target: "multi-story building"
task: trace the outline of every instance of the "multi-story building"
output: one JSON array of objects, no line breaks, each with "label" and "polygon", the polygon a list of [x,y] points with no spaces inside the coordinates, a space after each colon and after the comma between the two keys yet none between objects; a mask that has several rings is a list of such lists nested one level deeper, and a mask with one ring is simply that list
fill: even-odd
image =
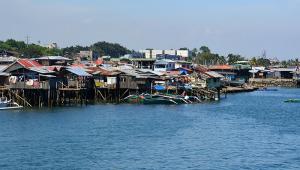
[{"label": "multi-story building", "polygon": [[47,45],[47,48],[51,49],[55,49],[59,47],[58,46],[57,43],[51,43]]},{"label": "multi-story building", "polygon": [[180,56],[184,58],[188,58],[190,54],[189,50],[176,50],[176,55]]},{"label": "multi-story building", "polygon": [[80,51],[79,56],[81,59],[88,59],[86,60],[94,61],[98,59],[99,58],[99,54],[96,52],[91,50],[89,51]]},{"label": "multi-story building", "polygon": [[164,50],[164,54],[171,55],[176,55],[176,50]]},{"label": "multi-story building", "polygon": [[156,59],[157,55],[165,54],[163,52],[165,51],[161,50],[152,50],[151,53],[151,57],[152,59]]},{"label": "multi-story building", "polygon": [[140,50],[139,52],[145,55],[143,56],[148,59],[152,58],[151,51],[153,50]]},{"label": "multi-story building", "polygon": [[189,50],[155,50],[152,49],[148,50],[140,50],[139,52],[144,54],[144,57],[148,59],[156,59],[157,57],[158,56],[166,54],[165,55],[179,56],[182,58],[180,59],[186,60],[189,56],[190,53]]}]

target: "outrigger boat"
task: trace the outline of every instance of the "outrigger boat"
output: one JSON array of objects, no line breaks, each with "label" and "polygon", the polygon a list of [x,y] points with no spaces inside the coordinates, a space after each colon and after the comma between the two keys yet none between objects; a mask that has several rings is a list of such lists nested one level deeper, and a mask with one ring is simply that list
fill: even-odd
[{"label": "outrigger boat", "polygon": [[300,99],[289,99],[283,102],[290,103],[300,103]]},{"label": "outrigger boat", "polygon": [[139,96],[142,98],[143,102],[143,104],[178,104],[175,100],[169,97],[160,95],[152,95],[147,94]]},{"label": "outrigger boat", "polygon": [[143,94],[139,95],[131,95],[123,99],[123,102],[127,103],[136,104],[172,104],[170,105],[179,104],[190,104],[196,102],[202,102],[197,97],[191,96],[186,96],[168,95],[162,95],[160,94],[156,95],[146,94]]},{"label": "outrigger boat", "polygon": [[123,99],[124,102],[134,104],[178,104],[173,100],[169,98],[164,97],[156,95],[143,94],[141,95],[131,95]]},{"label": "outrigger boat", "polygon": [[19,109],[23,107],[24,106],[20,106],[18,103],[11,101],[13,100],[8,100],[7,97],[0,97],[0,110],[6,110],[15,109]]}]

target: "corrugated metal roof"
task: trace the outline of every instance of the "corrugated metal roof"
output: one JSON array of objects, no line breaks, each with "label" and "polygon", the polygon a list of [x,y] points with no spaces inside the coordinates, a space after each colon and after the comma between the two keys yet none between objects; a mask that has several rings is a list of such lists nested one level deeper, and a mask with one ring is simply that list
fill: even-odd
[{"label": "corrugated metal roof", "polygon": [[296,68],[274,68],[276,69],[271,69],[271,71],[275,71],[284,72],[292,72],[296,71]]},{"label": "corrugated metal roof", "polygon": [[216,70],[229,70],[233,69],[233,67],[229,65],[212,65],[214,66],[210,66],[209,69]]},{"label": "corrugated metal roof", "polygon": [[9,76],[11,74],[4,72],[0,72],[0,76]]},{"label": "corrugated metal roof", "polygon": [[17,61],[19,64],[26,68],[33,67],[39,67],[43,66],[36,61],[27,59],[21,59]]},{"label": "corrugated metal roof", "polygon": [[0,72],[1,72],[7,68],[9,66],[7,65],[0,65]]},{"label": "corrugated metal roof", "polygon": [[166,59],[162,59],[164,60],[158,60],[153,64],[157,65],[164,64],[175,63],[175,61]]},{"label": "corrugated metal roof", "polygon": [[40,73],[41,74],[47,74],[54,73],[54,71],[51,71],[43,67],[30,67],[29,70]]},{"label": "corrugated metal roof", "polygon": [[44,56],[36,59],[39,60],[60,60],[71,61],[71,59],[61,56]]},{"label": "corrugated metal roof", "polygon": [[57,77],[53,75],[41,75],[39,76],[51,78]]},{"label": "corrugated metal roof", "polygon": [[3,62],[13,62],[17,60],[17,58],[12,56],[8,56],[10,57],[0,57],[0,61]]},{"label": "corrugated metal roof", "polygon": [[70,67],[66,69],[68,71],[78,76],[80,76],[87,77],[92,76],[92,75],[86,72],[85,71],[84,69],[77,67]]},{"label": "corrugated metal roof", "polygon": [[209,71],[204,73],[213,78],[224,78],[224,76],[214,71]]},{"label": "corrugated metal roof", "polygon": [[157,75],[149,71],[145,72],[138,70],[119,70],[122,72],[128,75],[133,76],[137,78],[147,78],[156,77]]}]

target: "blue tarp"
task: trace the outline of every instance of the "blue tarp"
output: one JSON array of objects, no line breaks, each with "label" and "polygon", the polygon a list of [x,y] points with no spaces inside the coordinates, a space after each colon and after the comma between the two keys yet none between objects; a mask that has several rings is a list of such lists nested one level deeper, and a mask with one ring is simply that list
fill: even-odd
[{"label": "blue tarp", "polygon": [[165,90],[165,87],[161,85],[155,85],[153,88],[158,91],[160,91]]}]

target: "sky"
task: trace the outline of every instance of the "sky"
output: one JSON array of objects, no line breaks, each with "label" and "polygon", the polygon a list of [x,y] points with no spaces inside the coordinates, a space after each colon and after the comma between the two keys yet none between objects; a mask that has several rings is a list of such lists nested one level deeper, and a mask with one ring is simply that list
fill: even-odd
[{"label": "sky", "polygon": [[239,54],[248,57],[261,56],[264,50],[269,58],[287,59],[300,57],[300,0],[0,0],[1,9],[0,40],[11,38],[25,41],[28,34],[31,44],[39,41],[44,45],[55,41],[61,47],[76,45],[90,45],[98,41],[105,41],[119,43],[130,49],[138,50],[147,48],[162,49],[177,49],[182,47],[193,48],[198,48],[206,44],[213,52],[225,55],[230,53]]}]

